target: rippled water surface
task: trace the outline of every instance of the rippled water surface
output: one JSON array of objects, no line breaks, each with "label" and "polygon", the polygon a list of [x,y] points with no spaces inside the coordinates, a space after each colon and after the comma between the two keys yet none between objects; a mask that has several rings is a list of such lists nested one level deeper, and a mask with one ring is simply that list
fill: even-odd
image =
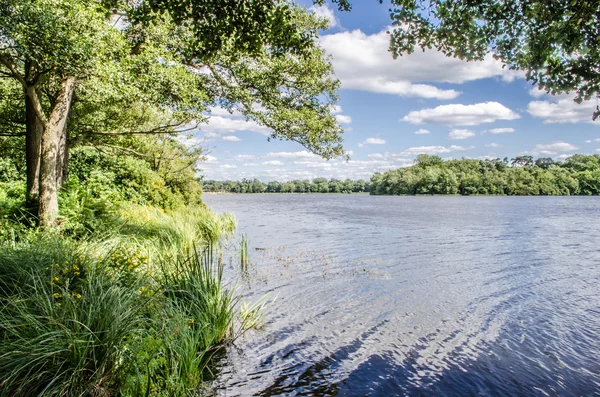
[{"label": "rippled water surface", "polygon": [[239,230],[248,234],[251,263],[248,276],[237,279],[245,300],[252,301],[268,293],[277,299],[267,307],[263,327],[248,334],[222,358],[222,365],[215,385],[223,396],[269,396],[294,395],[317,396],[495,396],[518,395],[543,396],[600,396],[600,198],[536,197],[374,197],[366,195],[205,195],[205,202],[218,212],[233,211],[239,222]]}]

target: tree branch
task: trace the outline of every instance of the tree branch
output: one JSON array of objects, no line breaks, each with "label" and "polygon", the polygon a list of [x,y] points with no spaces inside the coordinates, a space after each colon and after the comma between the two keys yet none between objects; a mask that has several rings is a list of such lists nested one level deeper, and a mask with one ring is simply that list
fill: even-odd
[{"label": "tree branch", "polygon": [[16,137],[25,136],[25,133],[14,133],[16,134],[10,133],[0,133],[0,136],[7,137]]},{"label": "tree branch", "polygon": [[176,133],[185,132],[193,130],[197,128],[197,126],[192,127],[180,130],[176,130],[174,129],[182,125],[182,122],[177,124],[167,125],[148,130],[142,131],[125,131],[105,132],[86,130],[88,131],[83,131],[84,134],[95,135],[113,136],[124,135],[133,135],[156,134],[161,134]]},{"label": "tree branch", "polygon": [[24,76],[20,74],[15,65],[13,61],[11,56],[7,54],[1,54],[0,52],[0,63],[7,67],[11,73],[11,76],[17,80],[25,87],[27,86]]}]

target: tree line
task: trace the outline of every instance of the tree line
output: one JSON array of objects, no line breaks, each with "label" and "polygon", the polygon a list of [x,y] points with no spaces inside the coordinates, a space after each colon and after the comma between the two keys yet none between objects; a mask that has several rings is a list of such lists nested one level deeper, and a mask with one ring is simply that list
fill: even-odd
[{"label": "tree line", "polygon": [[208,192],[249,193],[357,193],[368,192],[370,184],[363,180],[354,180],[348,179],[344,180],[320,178],[316,178],[312,180],[294,180],[286,182],[273,181],[265,183],[257,179],[243,179],[240,181],[224,181],[206,180],[202,182],[203,191]]},{"label": "tree line", "polygon": [[424,155],[417,156],[414,166],[373,174],[370,183],[370,195],[412,195],[425,194],[450,195],[600,195],[600,154],[590,155],[576,154],[561,162],[548,158],[539,158],[535,160],[532,156],[519,156],[509,160],[508,158],[487,160],[465,159],[443,160],[438,156]]}]

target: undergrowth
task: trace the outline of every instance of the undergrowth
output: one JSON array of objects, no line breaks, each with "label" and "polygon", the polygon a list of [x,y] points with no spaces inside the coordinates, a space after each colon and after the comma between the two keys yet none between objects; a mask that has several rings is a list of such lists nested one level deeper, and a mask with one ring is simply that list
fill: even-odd
[{"label": "undergrowth", "polygon": [[236,223],[231,215],[217,215],[202,206],[169,211],[147,206],[129,204],[109,209],[83,202],[79,211],[76,204],[70,203],[70,212],[55,231],[41,231],[27,226],[27,214],[5,211],[0,224],[3,231],[0,237],[0,395],[31,396],[177,396],[200,395],[205,389],[203,383],[213,354],[256,325],[262,304],[249,307],[240,304],[234,285],[227,284],[223,277],[223,263],[218,252],[220,242],[232,234]]}]

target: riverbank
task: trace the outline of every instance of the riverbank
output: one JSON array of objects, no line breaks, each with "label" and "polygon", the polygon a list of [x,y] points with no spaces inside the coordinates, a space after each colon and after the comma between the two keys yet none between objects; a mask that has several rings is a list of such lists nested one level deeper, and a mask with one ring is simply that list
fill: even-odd
[{"label": "riverbank", "polygon": [[73,225],[84,219],[63,219],[62,227],[46,231],[29,227],[9,217],[0,221],[0,357],[0,395],[172,396],[203,392],[210,373],[207,369],[215,352],[234,341],[240,334],[255,325],[256,307],[238,305],[240,299],[222,278],[224,263],[219,260],[220,246],[235,230],[235,219],[229,214],[217,215],[205,207],[186,207],[173,211],[123,203],[121,208],[104,213],[96,222],[94,232]]}]

